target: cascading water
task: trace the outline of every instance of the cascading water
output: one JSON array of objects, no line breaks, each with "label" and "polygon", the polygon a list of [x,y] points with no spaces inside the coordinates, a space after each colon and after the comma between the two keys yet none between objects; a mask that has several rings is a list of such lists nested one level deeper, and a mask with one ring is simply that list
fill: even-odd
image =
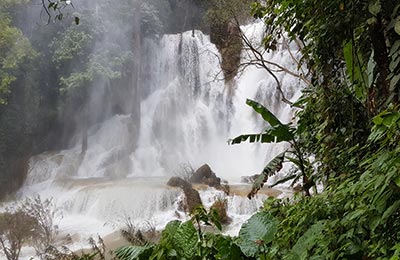
[{"label": "cascading water", "polygon": [[[293,111],[285,104],[280,101],[280,95],[273,80],[266,71],[252,67],[246,68],[234,82],[233,96],[228,96],[225,84],[218,76],[221,71],[218,51],[206,35],[197,31],[174,35],[165,35],[159,40],[146,40],[143,69],[143,86],[146,98],[141,101],[140,130],[136,149],[132,149],[130,140],[132,136],[129,129],[132,119],[130,115],[118,114],[90,128],[86,153],[82,156],[80,142],[69,150],[43,153],[32,158],[26,183],[19,193],[21,197],[39,194],[46,199],[52,197],[55,203],[63,209],[64,217],[59,226],[64,233],[80,233],[83,237],[97,233],[103,235],[111,232],[111,227],[102,225],[126,215],[138,220],[151,220],[159,230],[170,220],[179,217],[177,202],[181,191],[165,186],[167,178],[175,174],[181,163],[190,163],[194,169],[207,162],[217,175],[233,183],[237,183],[241,176],[258,173],[267,161],[282,150],[283,146],[247,144],[232,146],[227,145],[228,139],[243,133],[261,132],[265,126],[245,103],[246,97],[260,101],[274,112],[283,122],[292,120]],[[237,232],[239,225],[262,205],[258,199],[250,201],[241,196],[229,196],[228,201],[228,214],[234,219],[230,233]],[[299,94],[299,82],[283,73],[277,73],[288,98],[295,99]],[[278,52],[266,54],[266,58],[288,67],[296,67],[284,47],[280,47]],[[227,198],[220,192],[210,189],[200,193],[206,207],[217,197]],[[260,39],[263,33],[262,22],[242,27],[249,37],[256,35]],[[243,61],[248,55],[243,52]]]}]

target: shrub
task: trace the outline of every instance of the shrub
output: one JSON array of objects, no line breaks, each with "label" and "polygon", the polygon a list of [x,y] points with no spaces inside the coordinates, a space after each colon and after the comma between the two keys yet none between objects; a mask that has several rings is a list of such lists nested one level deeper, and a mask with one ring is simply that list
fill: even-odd
[{"label": "shrub", "polygon": [[8,260],[18,260],[21,249],[23,245],[30,241],[36,236],[38,228],[38,223],[36,219],[28,214],[20,208],[8,208],[7,211],[0,214],[0,247]]}]

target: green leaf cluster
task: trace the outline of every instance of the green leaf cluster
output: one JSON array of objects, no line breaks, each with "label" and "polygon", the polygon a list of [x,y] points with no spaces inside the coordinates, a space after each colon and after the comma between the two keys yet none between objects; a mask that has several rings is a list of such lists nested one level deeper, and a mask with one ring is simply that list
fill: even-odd
[{"label": "green leaf cluster", "polygon": [[7,97],[10,93],[12,84],[17,78],[17,74],[22,64],[34,58],[36,54],[31,45],[28,39],[24,36],[19,28],[15,27],[11,24],[11,20],[7,11],[7,8],[18,3],[18,1],[9,1],[0,3],[0,104],[5,105],[7,102]]},{"label": "green leaf cluster", "polygon": [[[400,224],[399,203],[400,196],[399,167],[399,118],[400,40],[397,28],[399,16],[400,4],[396,1],[323,1],[269,0],[253,4],[252,15],[264,21],[268,35],[263,39],[266,49],[274,49],[279,38],[286,37],[297,44],[301,53],[300,66],[307,66],[311,72],[311,84],[305,87],[302,98],[296,103],[301,109],[297,113],[297,124],[293,132],[292,148],[297,156],[287,159],[304,168],[303,190],[307,189],[305,185],[319,183],[324,190],[319,195],[315,192],[305,197],[297,195],[291,200],[269,199],[263,209],[278,220],[278,229],[266,255],[266,259],[399,259]],[[279,140],[262,136],[275,135],[267,129],[265,133],[254,135],[243,135],[234,140],[236,144],[243,141],[258,142],[271,142]],[[279,125],[274,118],[261,107],[253,106],[254,110],[262,115],[272,129]],[[311,156],[313,161],[303,160]]]},{"label": "green leaf cluster", "polygon": [[259,114],[269,125],[263,133],[259,134],[249,134],[241,135],[229,141],[232,144],[239,144],[248,140],[251,143],[257,142],[264,143],[273,143],[286,142],[290,144],[290,147],[284,152],[274,157],[264,168],[253,184],[252,189],[248,195],[249,199],[253,198],[268,180],[268,178],[278,173],[283,167],[285,159],[293,163],[298,168],[295,171],[279,180],[270,186],[272,187],[290,181],[292,181],[291,187],[302,178],[303,189],[306,195],[310,195],[309,190],[313,185],[315,189],[316,178],[317,179],[313,171],[312,166],[309,161],[305,156],[305,152],[301,145],[301,141],[298,137],[301,128],[296,128],[291,124],[284,124],[272,113],[265,107],[259,103],[253,100],[247,99],[246,104],[253,108],[253,110]]},{"label": "green leaf cluster", "polygon": [[237,243],[241,249],[244,254],[249,257],[257,257],[262,253],[266,253],[267,247],[274,239],[275,234],[277,230],[278,223],[275,218],[268,214],[264,212],[260,212],[253,215],[247,222],[243,224],[238,236]]},{"label": "green leaf cluster", "polygon": [[[176,220],[169,222],[163,231],[159,243],[155,245],[135,246],[129,246],[121,247],[115,252],[117,259],[122,260],[157,259],[169,259],[173,260],[178,259],[214,259],[218,260],[245,259],[263,259],[276,233],[278,224],[275,218],[265,212],[258,213],[251,217],[242,227],[238,237],[234,238],[217,234],[214,232],[204,232],[200,223],[207,224],[215,217],[213,212],[208,212],[200,207],[193,214],[193,219],[185,222]],[[195,226],[193,220],[197,225],[197,229]],[[218,225],[214,225],[218,228]]]}]

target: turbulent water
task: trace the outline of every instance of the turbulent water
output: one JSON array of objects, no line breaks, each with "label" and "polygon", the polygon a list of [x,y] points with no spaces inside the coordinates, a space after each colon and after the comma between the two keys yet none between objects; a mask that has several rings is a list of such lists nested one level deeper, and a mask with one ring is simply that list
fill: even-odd
[{"label": "turbulent water", "polygon": [[[62,233],[79,234],[82,242],[87,236],[97,234],[103,235],[112,232],[115,223],[127,216],[137,221],[148,220],[160,230],[169,220],[186,217],[178,209],[177,202],[182,195],[178,189],[168,188],[165,184],[169,176],[182,173],[183,165],[190,165],[195,169],[207,162],[217,175],[231,183],[238,183],[241,176],[258,173],[267,161],[284,148],[279,145],[264,145],[244,144],[232,146],[227,144],[228,139],[243,133],[261,132],[265,126],[245,103],[246,98],[256,99],[269,108],[283,121],[289,122],[294,114],[291,108],[282,102],[274,81],[266,71],[253,67],[246,68],[230,85],[234,91],[228,91],[228,86],[221,78],[220,55],[208,37],[199,31],[173,35],[165,35],[160,40],[146,40],[146,54],[143,66],[145,74],[142,81],[147,96],[141,103],[141,121],[137,147],[132,149],[130,125],[132,118],[128,115],[117,114],[104,122],[90,127],[87,152],[81,156],[81,145],[79,140],[72,149],[41,154],[32,158],[26,183],[19,193],[22,197],[38,194],[43,198],[51,198],[64,211],[64,217],[59,223]],[[235,220],[226,232],[234,234],[242,222],[261,206],[260,200],[252,200],[239,196],[229,196],[228,201],[228,214]],[[293,100],[299,95],[299,81],[282,73],[278,75],[287,97]],[[292,68],[296,67],[286,49],[281,46],[278,52],[264,54],[267,59]],[[201,191],[202,202],[209,207],[216,197],[226,197],[222,192],[211,189]],[[264,27],[257,23],[242,28],[249,37],[255,37],[255,41],[260,41]],[[243,61],[248,55],[243,51]]]}]

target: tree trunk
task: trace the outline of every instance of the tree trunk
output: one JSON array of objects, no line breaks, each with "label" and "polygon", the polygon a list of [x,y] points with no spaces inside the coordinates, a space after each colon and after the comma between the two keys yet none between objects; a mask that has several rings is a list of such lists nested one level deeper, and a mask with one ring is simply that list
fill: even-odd
[{"label": "tree trunk", "polygon": [[376,22],[370,26],[370,36],[374,53],[373,59],[376,63],[376,72],[378,75],[376,83],[376,89],[371,88],[369,92],[369,98],[370,102],[369,106],[371,114],[374,115],[379,111],[379,107],[388,100],[390,95],[389,90],[389,83],[387,79],[389,74],[389,59],[387,50],[386,41],[384,30],[381,17],[379,15]]}]

